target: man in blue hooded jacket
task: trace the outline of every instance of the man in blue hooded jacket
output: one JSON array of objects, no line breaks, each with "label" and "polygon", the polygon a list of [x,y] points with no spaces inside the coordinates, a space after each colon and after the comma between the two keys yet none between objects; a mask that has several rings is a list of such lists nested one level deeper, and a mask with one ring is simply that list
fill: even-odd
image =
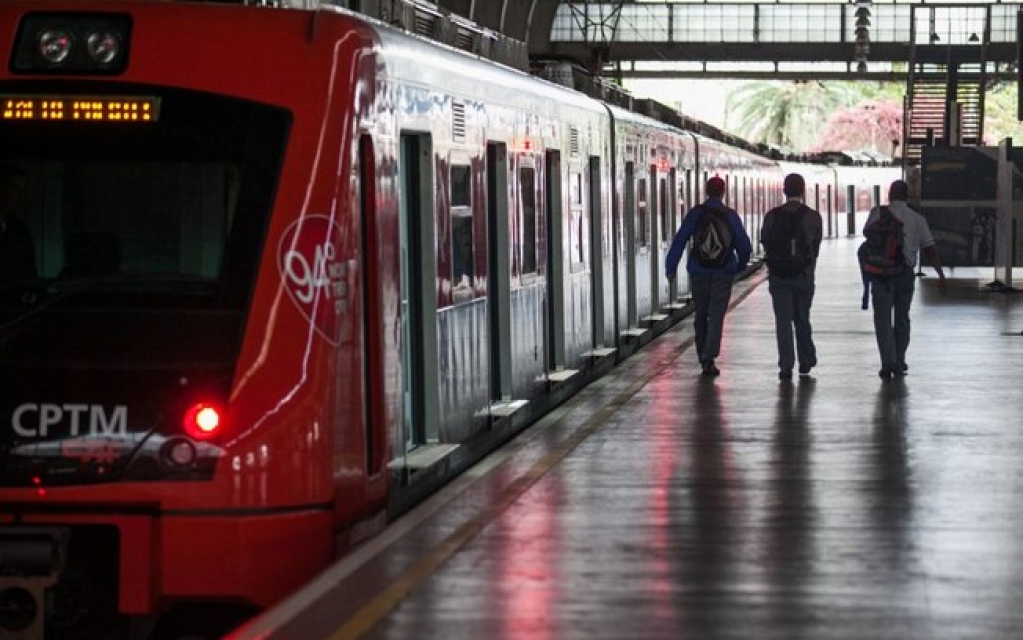
[{"label": "man in blue hooded jacket", "polygon": [[721,373],[715,362],[719,355],[724,318],[730,299],[734,276],[748,265],[752,250],[751,242],[736,211],[723,204],[726,185],[722,178],[715,176],[708,180],[705,187],[706,201],[692,208],[686,215],[672,243],[666,259],[666,275],[669,280],[674,279],[682,254],[690,240],[705,226],[704,216],[721,215],[726,219],[730,238],[719,264],[709,264],[701,259],[696,247],[690,248],[687,266],[695,310],[694,326],[697,354],[705,376],[716,376]]}]

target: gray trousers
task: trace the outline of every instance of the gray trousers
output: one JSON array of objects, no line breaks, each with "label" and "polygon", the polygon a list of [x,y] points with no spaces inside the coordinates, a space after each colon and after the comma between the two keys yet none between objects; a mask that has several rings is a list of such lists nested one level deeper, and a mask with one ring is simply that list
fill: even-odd
[{"label": "gray trousers", "polygon": [[700,363],[719,357],[724,318],[730,299],[734,274],[690,274],[690,281],[695,309],[694,326],[697,352]]},{"label": "gray trousers", "polygon": [[894,371],[900,370],[905,364],[905,356],[910,340],[910,319],[909,314],[915,287],[915,277],[911,271],[906,274],[884,278],[870,278],[875,334],[882,368]]},{"label": "gray trousers", "polygon": [[769,286],[775,319],[776,336],[779,370],[792,371],[798,354],[799,366],[810,368],[817,365],[817,355],[812,336],[812,329],[810,321],[810,312],[815,291],[815,285],[813,279],[804,274],[793,277],[769,276]]}]

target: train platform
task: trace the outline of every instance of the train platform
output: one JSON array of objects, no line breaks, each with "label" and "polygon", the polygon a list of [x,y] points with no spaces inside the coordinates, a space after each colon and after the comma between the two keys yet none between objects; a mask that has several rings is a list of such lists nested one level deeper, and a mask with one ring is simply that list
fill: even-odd
[{"label": "train platform", "polygon": [[881,380],[870,312],[859,308],[862,289],[854,255],[859,238],[825,239],[819,264],[812,319],[820,363],[808,378],[779,381],[771,304],[764,268],[736,285],[726,326],[719,378],[701,377],[693,347],[692,321],[689,317],[400,519],[278,607],[236,632],[232,638],[316,639],[320,638],[657,639],[986,639],[1023,637],[1023,297],[990,290],[991,269],[955,269],[943,295],[929,266],[914,296],[908,377]]}]

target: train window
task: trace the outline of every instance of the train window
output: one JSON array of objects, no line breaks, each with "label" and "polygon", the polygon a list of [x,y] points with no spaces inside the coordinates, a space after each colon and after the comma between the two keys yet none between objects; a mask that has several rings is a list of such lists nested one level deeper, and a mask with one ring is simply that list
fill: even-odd
[{"label": "train window", "polygon": [[637,185],[637,206],[636,245],[640,248],[647,247],[649,243],[647,199],[647,179],[639,179]]},{"label": "train window", "polygon": [[684,214],[687,210],[695,205],[693,190],[693,170],[687,168],[685,176],[685,181],[683,199],[682,213]]},{"label": "train window", "polygon": [[577,272],[583,270],[585,261],[584,246],[584,235],[583,194],[583,177],[581,173],[570,173],[570,223],[569,230],[571,246],[570,261],[571,272]]},{"label": "train window", "polygon": [[530,167],[522,167],[520,171],[520,194],[522,221],[522,246],[522,274],[535,274],[537,270],[537,242],[536,179],[535,170]]},{"label": "train window", "polygon": [[670,225],[669,200],[669,189],[668,180],[661,178],[660,184],[659,209],[660,238],[663,243],[669,242],[671,230],[669,229]]},{"label": "train window", "polygon": [[578,221],[577,228],[576,251],[576,259],[580,269],[584,268],[586,260],[585,249],[586,245],[585,234],[586,227],[585,222],[585,218],[580,210],[577,215]]},{"label": "train window", "polygon": [[474,236],[473,211],[471,204],[471,168],[466,165],[452,165],[451,170],[451,193],[452,297],[455,303],[470,300],[474,297]]},{"label": "train window", "polygon": [[451,168],[451,207],[471,207],[471,168],[467,165],[453,165]]},{"label": "train window", "polygon": [[572,173],[570,176],[570,198],[571,198],[570,202],[573,207],[581,207],[583,203],[583,186],[582,175],[579,173]]},{"label": "train window", "polygon": [[[32,245],[30,270],[18,283],[0,282],[0,291],[15,292],[0,301],[0,323],[20,317],[62,315],[63,319],[45,318],[46,325],[73,325],[85,332],[132,326],[139,330],[115,349],[103,341],[75,356],[92,360],[139,358],[146,362],[229,361],[238,345],[244,309],[255,281],[291,118],[282,110],[210,94],[160,88],[161,118],[144,126],[116,127],[70,121],[5,121],[0,124],[0,166],[16,168],[25,185],[20,216]],[[150,318],[159,309],[165,324],[185,339],[143,329],[143,314]],[[294,271],[294,291],[318,285],[309,271]],[[123,85],[96,85],[90,95],[119,95],[126,90]],[[32,290],[36,306],[16,303],[29,297],[16,292]],[[32,357],[60,359],[58,348]],[[62,93],[66,86],[51,82],[48,91]],[[60,305],[50,305],[45,296],[60,296]]]}]

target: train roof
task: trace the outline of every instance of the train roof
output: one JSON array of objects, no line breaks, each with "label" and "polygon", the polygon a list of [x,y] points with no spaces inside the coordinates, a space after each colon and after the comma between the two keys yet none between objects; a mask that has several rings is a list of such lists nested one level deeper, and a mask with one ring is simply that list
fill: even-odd
[{"label": "train roof", "polygon": [[[372,27],[380,42],[378,54],[384,62],[382,71],[390,77],[412,84],[441,87],[455,94],[474,96],[486,96],[488,100],[515,98],[515,103],[529,102],[531,108],[541,111],[556,111],[571,107],[594,112],[604,112],[602,105],[591,97],[579,92],[537,77],[525,71],[437,41],[366,16],[331,6],[320,10],[343,13],[364,21]],[[500,95],[494,93],[494,87],[501,87]]]}]

